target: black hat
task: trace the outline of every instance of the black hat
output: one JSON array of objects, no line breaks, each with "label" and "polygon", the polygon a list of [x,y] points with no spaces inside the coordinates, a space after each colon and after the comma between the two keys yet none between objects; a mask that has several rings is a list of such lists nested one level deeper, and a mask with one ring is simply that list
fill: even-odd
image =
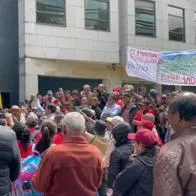
[{"label": "black hat", "polygon": [[106,123],[102,120],[97,120],[95,123],[94,129],[97,134],[100,135],[104,135],[105,133],[106,127]]},{"label": "black hat", "polygon": [[129,133],[131,132],[131,128],[130,127],[127,123],[121,123],[121,124],[117,126],[114,128],[113,129],[112,134],[113,132],[113,136],[116,142],[121,140],[121,138],[127,138]]}]

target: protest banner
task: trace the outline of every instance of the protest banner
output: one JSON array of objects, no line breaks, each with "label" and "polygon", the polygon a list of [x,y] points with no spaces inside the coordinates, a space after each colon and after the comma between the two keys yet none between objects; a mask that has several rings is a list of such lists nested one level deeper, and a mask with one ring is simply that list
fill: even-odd
[{"label": "protest banner", "polygon": [[170,85],[189,86],[196,86],[196,51],[184,51],[186,52],[161,53],[160,56],[160,60],[158,66],[157,83],[161,84]]},{"label": "protest banner", "polygon": [[126,69],[128,75],[133,77],[137,77],[142,79],[147,80],[154,82],[156,82],[157,76],[157,66],[159,59],[159,53],[150,51],[141,50],[133,48],[128,48],[127,53],[127,57],[128,59]]},{"label": "protest banner", "polygon": [[129,47],[127,50],[127,62],[126,71],[129,76],[136,77],[146,80],[154,82],[159,84],[168,85],[191,86],[196,86],[196,51],[173,52],[157,52],[141,50]]}]

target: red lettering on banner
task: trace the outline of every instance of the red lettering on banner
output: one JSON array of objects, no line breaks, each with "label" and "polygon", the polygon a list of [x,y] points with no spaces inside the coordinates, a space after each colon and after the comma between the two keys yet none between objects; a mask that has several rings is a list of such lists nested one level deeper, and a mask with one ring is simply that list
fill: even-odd
[{"label": "red lettering on banner", "polygon": [[184,83],[187,84],[193,84],[191,85],[196,84],[196,78],[195,78],[191,76],[189,77],[184,77]]}]

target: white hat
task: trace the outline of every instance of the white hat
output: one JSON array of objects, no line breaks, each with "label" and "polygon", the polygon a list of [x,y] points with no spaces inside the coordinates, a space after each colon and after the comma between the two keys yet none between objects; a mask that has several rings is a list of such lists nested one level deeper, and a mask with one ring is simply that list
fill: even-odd
[{"label": "white hat", "polygon": [[114,116],[116,117],[109,117],[105,120],[110,123],[115,127],[125,122],[123,118],[119,116]]}]

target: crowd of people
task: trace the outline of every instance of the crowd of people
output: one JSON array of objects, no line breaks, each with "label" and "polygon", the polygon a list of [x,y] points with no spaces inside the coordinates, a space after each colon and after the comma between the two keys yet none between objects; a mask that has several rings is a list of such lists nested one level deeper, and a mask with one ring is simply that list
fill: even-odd
[{"label": "crowd of people", "polygon": [[0,111],[0,196],[113,196],[196,196],[196,190],[194,184],[196,177],[196,171],[195,167],[196,159],[195,153],[196,149],[196,94],[189,92],[174,92],[160,95],[154,88],[148,91],[143,86],[136,91],[132,85],[126,84],[114,88],[112,93],[108,93],[104,84],[99,84],[98,87],[92,89],[90,85],[86,84],[81,92],[77,90],[70,91],[59,88],[57,92],[48,91],[46,95],[37,94],[36,96],[32,95],[30,99],[21,107],[14,105],[9,109],[3,108]]}]

